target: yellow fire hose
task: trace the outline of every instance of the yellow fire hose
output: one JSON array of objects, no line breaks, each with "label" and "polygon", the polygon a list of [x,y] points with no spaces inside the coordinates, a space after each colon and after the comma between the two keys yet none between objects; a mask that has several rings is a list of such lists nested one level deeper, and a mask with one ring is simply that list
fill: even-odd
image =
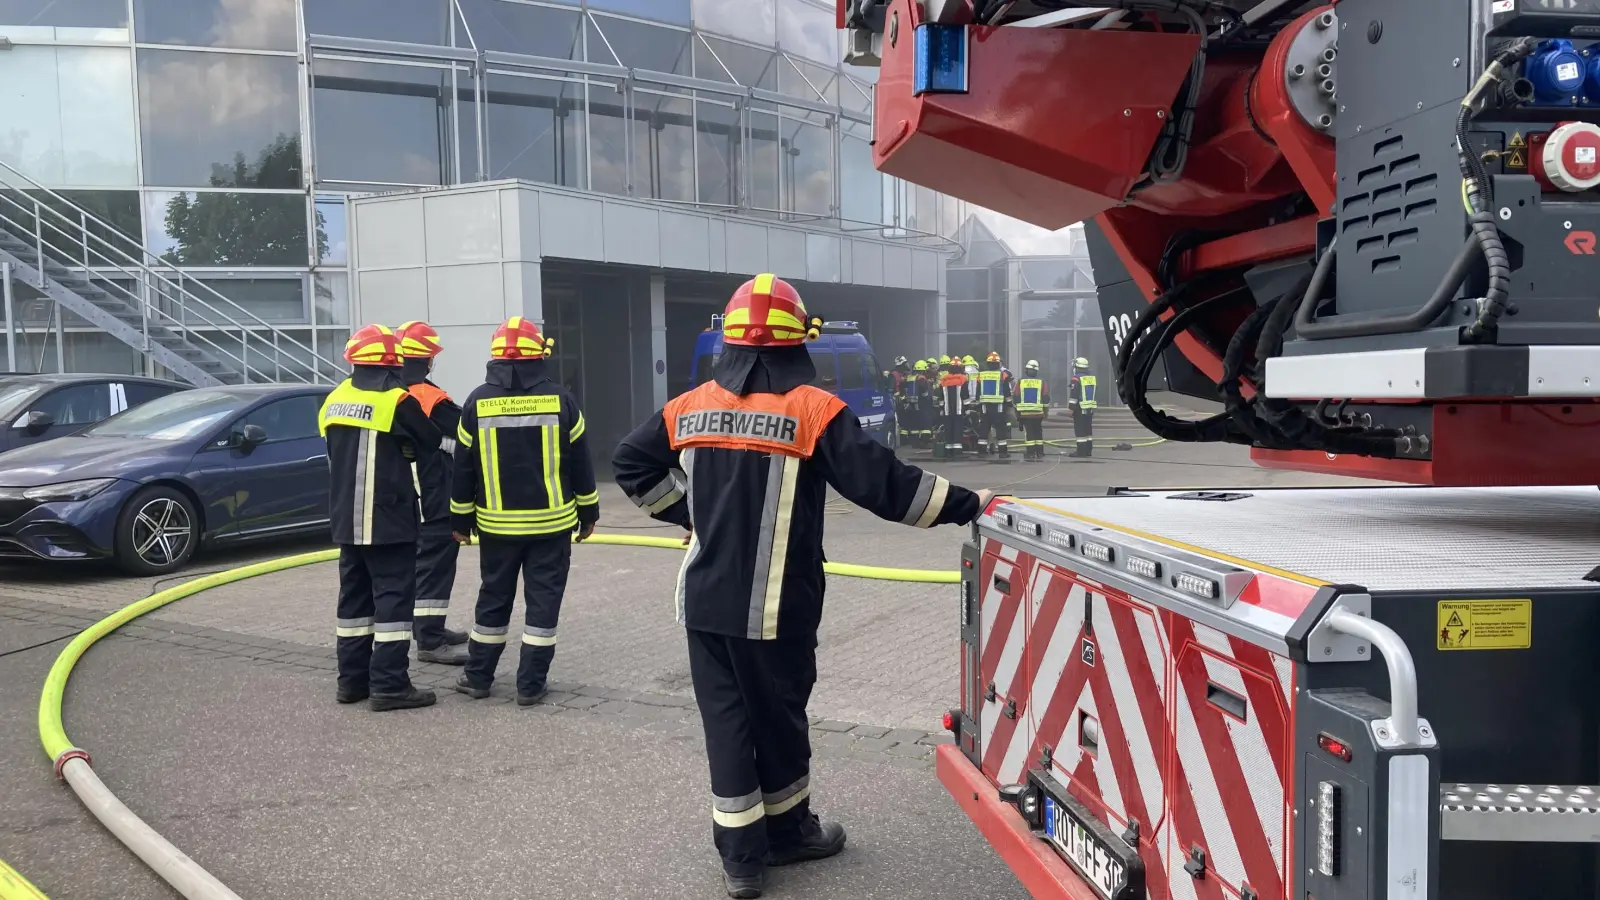
[{"label": "yellow fire hose", "polygon": [[[120,609],[77,635],[60,653],[48,673],[41,694],[38,719],[40,739],[58,777],[64,779],[101,823],[188,900],[241,900],[237,895],[164,838],[118,800],[91,769],[89,753],[75,746],[63,730],[62,707],[67,682],[75,665],[92,645],[126,623],[173,602],[224,585],[301,566],[338,560],[338,550],[325,550],[281,558],[207,575],[162,591]],[[957,570],[920,570],[830,562],[823,564],[827,573],[841,576],[909,582],[953,584],[960,580]],[[584,543],[684,550],[684,541],[675,538],[595,533]],[[0,900],[47,900],[44,894],[0,861]]]}]

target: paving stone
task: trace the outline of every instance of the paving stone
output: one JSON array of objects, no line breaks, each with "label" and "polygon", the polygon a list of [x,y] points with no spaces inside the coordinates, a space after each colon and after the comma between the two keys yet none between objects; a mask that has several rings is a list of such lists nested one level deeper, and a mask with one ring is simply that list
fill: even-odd
[{"label": "paving stone", "polygon": [[856,740],[847,734],[840,732],[814,732],[811,736],[811,742],[813,746],[842,748],[851,746]]},{"label": "paving stone", "polygon": [[884,752],[895,746],[895,742],[882,738],[875,738],[871,739],[858,739],[853,746],[852,749],[859,751],[870,752]]},{"label": "paving stone", "polygon": [[890,729],[877,726],[867,725],[858,725],[853,728],[849,732],[852,736],[870,739],[881,738],[888,733]]},{"label": "paving stone", "polygon": [[814,724],[812,727],[819,731],[844,733],[849,731],[856,727],[855,723],[843,722],[831,720],[823,720]]},{"label": "paving stone", "polygon": [[895,729],[882,736],[899,743],[914,744],[928,736],[927,732],[911,729]]},{"label": "paving stone", "polygon": [[917,742],[926,745],[935,746],[955,743],[954,736],[946,733],[940,734],[930,734],[923,737]]},{"label": "paving stone", "polygon": [[572,698],[561,703],[562,706],[575,709],[588,709],[599,705],[605,701],[598,697],[586,696],[580,695]]},{"label": "paving stone", "polygon": [[889,755],[919,759],[930,759],[935,751],[931,746],[908,743],[897,743],[886,751]]}]

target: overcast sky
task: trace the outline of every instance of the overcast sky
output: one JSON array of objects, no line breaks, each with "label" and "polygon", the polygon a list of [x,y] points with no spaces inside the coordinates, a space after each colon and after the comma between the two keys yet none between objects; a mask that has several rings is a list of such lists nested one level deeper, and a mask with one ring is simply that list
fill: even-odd
[{"label": "overcast sky", "polygon": [[983,222],[1019,256],[1052,255],[1064,255],[1070,252],[1069,232],[1071,227],[1055,232],[1051,232],[1013,218],[984,209],[978,209],[977,213]]}]

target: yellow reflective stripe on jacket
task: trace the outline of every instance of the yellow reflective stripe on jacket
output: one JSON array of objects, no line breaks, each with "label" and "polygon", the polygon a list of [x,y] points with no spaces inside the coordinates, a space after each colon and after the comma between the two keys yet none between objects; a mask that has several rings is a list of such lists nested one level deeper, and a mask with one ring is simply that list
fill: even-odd
[{"label": "yellow reflective stripe on jacket", "polygon": [[568,438],[569,442],[575,442],[585,433],[586,427],[586,423],[582,413],[579,412],[577,420],[570,432]]},{"label": "yellow reflective stripe on jacket", "polygon": [[369,391],[354,387],[350,379],[346,379],[330,392],[319,411],[319,432],[325,436],[329,425],[340,425],[384,432],[391,430],[396,409],[399,403],[408,394],[404,388],[396,388],[385,391]]},{"label": "yellow reflective stripe on jacket", "polygon": [[576,504],[580,506],[589,506],[598,504],[598,491],[585,494],[577,494],[575,498]]},{"label": "yellow reflective stripe on jacket", "polygon": [[566,504],[561,477],[561,438],[559,425],[550,425],[541,427],[541,439],[543,443],[544,461],[544,478],[548,501],[552,509]]},{"label": "yellow reflective stripe on jacket", "polygon": [[1018,399],[1014,406],[1019,413],[1029,413],[1042,411],[1044,407],[1042,400],[1043,380],[1036,378],[1023,378],[1018,381]]},{"label": "yellow reflective stripe on jacket", "polygon": [[459,445],[471,449],[474,445],[474,438],[472,434],[466,431],[464,421],[458,424],[458,429],[456,438]]},{"label": "yellow reflective stripe on jacket", "polygon": [[469,515],[474,513],[476,509],[476,505],[471,501],[464,501],[466,502],[452,500],[450,506],[450,510],[452,514],[463,515]]},{"label": "yellow reflective stripe on jacket", "polygon": [[498,454],[498,429],[483,428],[481,422],[478,433],[480,453],[480,467],[484,484],[484,499],[489,509],[500,509],[500,496],[498,470],[499,461]]},{"label": "yellow reflective stripe on jacket", "polygon": [[528,536],[549,534],[572,530],[577,525],[576,504],[568,504],[561,509],[533,512],[477,509],[477,526],[481,532],[506,536]]}]

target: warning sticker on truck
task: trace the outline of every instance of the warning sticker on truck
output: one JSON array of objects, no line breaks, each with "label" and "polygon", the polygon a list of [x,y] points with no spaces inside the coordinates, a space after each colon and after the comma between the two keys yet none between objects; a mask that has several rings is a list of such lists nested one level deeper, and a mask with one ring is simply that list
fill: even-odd
[{"label": "warning sticker on truck", "polygon": [[1439,650],[1495,650],[1528,649],[1531,645],[1532,604],[1531,599],[1493,599],[1462,601],[1439,601],[1438,608],[1437,646]]}]

